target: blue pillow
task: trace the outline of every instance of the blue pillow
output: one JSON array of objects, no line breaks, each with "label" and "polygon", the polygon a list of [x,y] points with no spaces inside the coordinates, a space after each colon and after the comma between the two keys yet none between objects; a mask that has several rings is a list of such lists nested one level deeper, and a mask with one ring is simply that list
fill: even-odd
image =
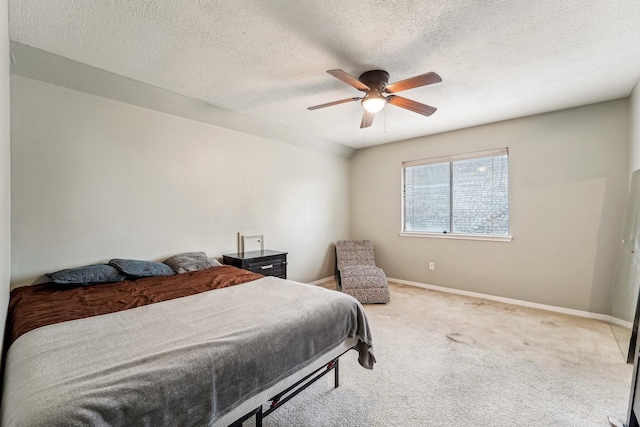
[{"label": "blue pillow", "polygon": [[119,270],[122,273],[128,276],[137,277],[166,276],[175,274],[174,270],[169,266],[163,263],[147,261],[127,259],[113,259],[109,261],[109,265],[113,266]]},{"label": "blue pillow", "polygon": [[120,273],[117,269],[112,266],[104,264],[99,265],[92,265],[81,267],[61,270],[53,273],[46,273],[46,276],[52,279],[53,282],[59,284],[70,284],[85,285],[93,283],[97,283],[118,282],[126,279],[126,276]]}]

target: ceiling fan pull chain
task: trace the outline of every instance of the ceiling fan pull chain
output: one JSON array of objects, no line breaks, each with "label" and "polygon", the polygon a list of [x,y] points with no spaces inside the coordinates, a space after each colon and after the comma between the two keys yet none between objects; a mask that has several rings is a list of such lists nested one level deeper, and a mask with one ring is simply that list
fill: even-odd
[{"label": "ceiling fan pull chain", "polygon": [[384,134],[388,133],[387,132],[387,119],[386,108],[384,111]]}]

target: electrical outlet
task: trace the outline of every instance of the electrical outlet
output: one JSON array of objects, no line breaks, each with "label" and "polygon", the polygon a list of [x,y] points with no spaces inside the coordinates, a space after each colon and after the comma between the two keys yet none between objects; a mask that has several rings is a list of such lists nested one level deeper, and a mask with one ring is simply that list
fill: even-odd
[{"label": "electrical outlet", "polygon": [[431,271],[435,270],[435,263],[433,262],[429,262],[429,270],[433,270]]}]

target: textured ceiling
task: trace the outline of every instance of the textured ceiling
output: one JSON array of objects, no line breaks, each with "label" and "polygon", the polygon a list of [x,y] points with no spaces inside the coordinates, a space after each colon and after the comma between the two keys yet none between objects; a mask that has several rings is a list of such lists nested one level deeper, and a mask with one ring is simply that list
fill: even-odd
[{"label": "textured ceiling", "polygon": [[[223,0],[161,1],[139,0],[10,0],[10,37],[14,41],[290,129],[311,136],[357,148],[628,96],[640,77],[640,1],[526,0],[347,1]],[[437,107],[435,115],[428,118],[390,105],[376,115],[372,128],[359,129],[362,109],[358,101],[309,112],[306,107],[362,94],[324,72],[330,69],[341,69],[355,76],[372,69],[388,70],[392,82],[435,70],[444,82],[400,93],[405,97]]]}]

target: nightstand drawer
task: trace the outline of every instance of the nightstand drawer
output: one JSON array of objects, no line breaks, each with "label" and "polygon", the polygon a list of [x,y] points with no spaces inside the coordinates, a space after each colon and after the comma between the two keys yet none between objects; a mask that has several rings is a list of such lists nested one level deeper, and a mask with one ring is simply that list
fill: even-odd
[{"label": "nightstand drawer", "polygon": [[275,268],[281,268],[285,260],[281,257],[269,257],[269,259],[254,260],[247,262],[247,269],[258,272]]},{"label": "nightstand drawer", "polygon": [[249,271],[267,276],[273,276],[277,277],[286,278],[286,274],[284,270],[281,268],[277,268],[273,267],[275,268],[265,269],[249,269]]},{"label": "nightstand drawer", "polygon": [[283,252],[267,250],[235,254],[223,255],[223,263],[264,275],[278,277],[286,279],[287,273],[287,253]]}]

